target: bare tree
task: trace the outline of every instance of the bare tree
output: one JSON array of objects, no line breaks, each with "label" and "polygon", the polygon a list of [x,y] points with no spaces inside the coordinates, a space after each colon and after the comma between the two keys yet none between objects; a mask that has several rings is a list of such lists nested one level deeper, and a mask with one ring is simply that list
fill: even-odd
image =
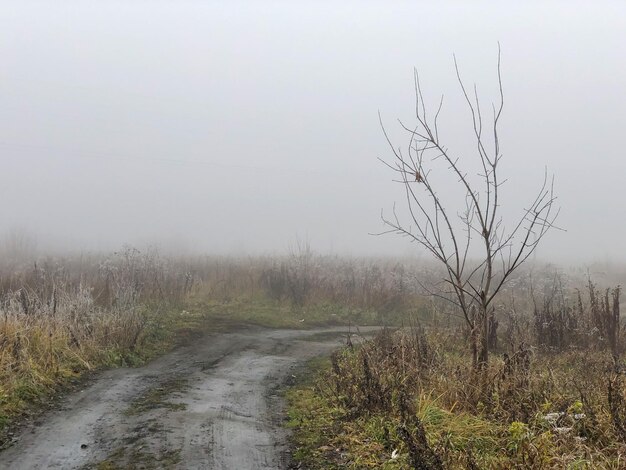
[{"label": "bare tree", "polygon": [[[500,189],[504,181],[499,174],[499,165],[502,159],[498,128],[504,102],[501,73],[501,55],[498,49],[498,74],[499,102],[492,105],[492,115],[486,123],[480,106],[476,86],[469,92],[461,77],[456,59],[454,63],[458,83],[470,112],[475,146],[473,159],[462,161],[451,153],[445,143],[440,140],[438,122],[443,104],[443,95],[434,114],[428,116],[417,71],[414,72],[416,101],[415,108],[416,121],[411,127],[398,120],[403,130],[408,133],[408,144],[404,150],[394,146],[381,120],[381,126],[395,158],[390,162],[380,160],[397,173],[406,193],[407,215],[400,217],[394,204],[393,217],[380,216],[390,229],[382,233],[395,233],[406,236],[423,247],[446,268],[442,286],[430,293],[453,302],[460,310],[470,332],[474,365],[480,367],[487,365],[494,324],[494,299],[517,268],[529,258],[548,231],[553,227],[559,211],[556,207],[552,180],[545,171],[542,183],[519,218],[507,227],[500,214]],[[460,197],[453,209],[446,207],[438,190],[452,190],[455,184]],[[443,186],[439,179],[431,176],[431,172],[436,165],[443,165],[448,181]],[[468,177],[468,169],[473,164],[480,169],[477,176]]]}]

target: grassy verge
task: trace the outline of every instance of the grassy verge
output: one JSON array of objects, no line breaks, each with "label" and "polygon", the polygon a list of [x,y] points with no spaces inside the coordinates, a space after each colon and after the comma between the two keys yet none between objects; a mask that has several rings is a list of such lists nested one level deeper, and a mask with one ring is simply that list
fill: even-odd
[{"label": "grassy verge", "polygon": [[129,315],[121,315],[113,320],[107,314],[87,324],[91,334],[85,334],[76,327],[72,329],[65,320],[54,321],[48,318],[36,318],[23,321],[5,322],[0,337],[5,342],[0,361],[4,369],[0,375],[0,448],[10,445],[15,426],[24,420],[54,406],[59,397],[77,387],[95,370],[124,366],[137,366],[166,351],[183,341],[193,332],[197,334],[206,328],[207,318],[200,314],[172,308],[164,311],[142,307],[136,316],[141,324],[141,330],[132,342],[125,341],[125,331],[134,331],[128,325]]},{"label": "grassy verge", "polygon": [[[301,468],[315,470],[330,469],[407,469],[412,468],[406,444],[398,432],[400,417],[388,413],[376,412],[358,416],[325,396],[318,387],[317,378],[293,387],[287,394],[289,406],[289,425],[293,430],[294,459]],[[442,407],[431,396],[422,396],[418,402],[417,415],[425,427],[430,446],[447,441],[449,446],[461,453],[468,449],[479,449],[483,456],[482,463],[491,466],[497,463],[501,443],[498,437],[506,432],[504,428],[481,418],[464,413],[456,414]],[[468,468],[461,459],[458,468]],[[329,373],[329,365],[323,369],[322,374]]]},{"label": "grassy verge", "polygon": [[345,350],[326,361],[311,364],[312,372],[287,392],[289,425],[293,430],[294,460],[303,469],[361,469],[366,468],[399,469],[421,468],[436,469],[615,469],[622,468],[626,449],[622,429],[626,411],[626,380],[611,373],[602,352],[573,352],[557,355],[538,355],[517,363],[495,360],[486,371],[473,372],[467,358],[458,353],[458,341],[437,335],[438,349],[427,352],[426,339],[398,332],[381,336],[359,348]]}]

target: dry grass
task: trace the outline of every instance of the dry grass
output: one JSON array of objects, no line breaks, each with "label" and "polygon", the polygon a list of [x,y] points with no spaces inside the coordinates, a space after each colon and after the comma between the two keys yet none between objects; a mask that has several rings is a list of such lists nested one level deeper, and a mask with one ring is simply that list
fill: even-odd
[{"label": "dry grass", "polygon": [[[626,381],[623,362],[615,359],[614,352],[623,350],[623,341],[613,319],[619,306],[618,298],[605,291],[598,295],[598,290],[590,282],[585,297],[574,296],[576,321],[557,328],[538,328],[525,333],[524,340],[508,338],[487,368],[472,367],[467,332],[453,327],[432,327],[426,332],[416,324],[396,331],[384,331],[374,340],[356,349],[349,347],[335,355],[317,379],[290,392],[292,425],[296,428],[297,456],[306,468],[460,468],[500,469],[521,468],[553,469],[571,468],[616,469],[626,467]],[[563,347],[553,347],[564,338],[586,338],[578,343],[567,342]],[[558,331],[558,341],[546,340],[546,331]],[[604,321],[604,331],[595,326]],[[528,324],[532,325],[532,313],[528,314]]]},{"label": "dry grass", "polygon": [[84,259],[48,260],[20,266],[5,266],[0,277],[0,428],[25,411],[34,403],[47,400],[62,384],[94,368],[119,365],[135,365],[165,347],[168,326],[174,319],[176,310],[191,290],[188,273],[175,269],[153,253],[142,254],[129,248],[122,253],[96,259]]},{"label": "dry grass", "polygon": [[0,265],[0,434],[6,424],[28,411],[33,403],[46,402],[62,385],[96,368],[138,364],[181,341],[192,339],[200,331],[221,331],[248,324],[276,327],[306,327],[314,325],[356,322],[363,324],[391,321],[423,303],[421,297],[409,286],[412,272],[397,263],[317,256],[307,248],[282,258],[162,257],[154,249],[143,253],[130,247],[117,253],[105,255],[29,258],[25,255],[6,257]]}]

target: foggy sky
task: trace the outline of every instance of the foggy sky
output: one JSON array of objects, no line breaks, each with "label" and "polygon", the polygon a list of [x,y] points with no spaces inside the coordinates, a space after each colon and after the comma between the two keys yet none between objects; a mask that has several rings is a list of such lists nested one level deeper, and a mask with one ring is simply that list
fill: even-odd
[{"label": "foggy sky", "polygon": [[485,105],[497,99],[496,76],[497,43],[501,43],[505,106],[501,125],[502,175],[510,180],[503,188],[503,215],[507,218],[517,215],[541,180],[545,166],[553,174],[561,212],[559,225],[568,231],[549,234],[539,252],[544,259],[625,258],[626,207],[624,133],[626,126],[626,4],[622,2],[444,2],[387,2],[85,1],[36,2],[3,0],[0,4],[0,199],[0,232],[18,229],[35,233],[40,244],[89,249],[110,249],[125,243],[153,243],[219,253],[267,253],[284,251],[298,239],[307,239],[316,251],[371,255],[420,253],[404,239],[368,235],[382,230],[380,211],[402,203],[402,194],[390,171],[376,159],[392,157],[378,123],[379,110],[398,146],[407,142],[394,126],[396,117],[410,122],[414,106],[413,67],[419,69],[427,100],[436,107],[440,93],[446,95],[442,125],[445,140],[461,158],[476,158],[466,138],[471,123],[455,78],[452,56],[455,52],[465,81],[476,84]]}]

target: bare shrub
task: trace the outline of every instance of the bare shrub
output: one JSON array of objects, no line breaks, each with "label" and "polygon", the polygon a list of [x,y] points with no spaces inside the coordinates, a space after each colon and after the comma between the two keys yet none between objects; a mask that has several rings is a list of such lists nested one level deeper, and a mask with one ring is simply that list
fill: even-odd
[{"label": "bare shrub", "polygon": [[[494,301],[513,274],[530,257],[544,237],[553,227],[558,215],[552,183],[546,173],[537,192],[530,195],[529,203],[516,220],[505,223],[501,215],[501,188],[503,181],[500,171],[503,155],[500,148],[499,125],[504,103],[499,50],[497,73],[499,97],[496,104],[492,103],[493,115],[489,121],[483,113],[476,89],[468,90],[462,78],[455,58],[454,66],[459,86],[470,113],[470,124],[474,140],[474,160],[460,158],[451,151],[441,136],[438,121],[443,104],[443,95],[433,113],[428,113],[417,70],[414,74],[415,90],[415,122],[409,124],[399,123],[406,136],[406,145],[402,149],[393,144],[383,125],[383,132],[393,155],[392,161],[385,164],[394,171],[398,182],[402,185],[407,209],[403,218],[394,207],[391,216],[382,216],[383,222],[390,228],[387,232],[401,235],[416,243],[437,261],[443,269],[442,284],[431,294],[444,297],[455,304],[464,317],[470,337],[474,367],[486,367],[491,344],[495,338],[490,331],[496,327],[491,310]],[[444,188],[437,172],[443,172],[451,184],[456,186],[456,193],[449,184]],[[447,194],[458,194],[456,200],[446,199]]]},{"label": "bare shrub", "polygon": [[550,291],[544,294],[542,304],[538,305],[533,296],[533,310],[534,322],[537,344],[547,350],[562,351],[571,346],[579,343],[581,335],[579,329],[583,323],[582,305],[579,291],[578,293],[579,307],[577,311],[566,299],[561,279],[557,276]]},{"label": "bare shrub", "polygon": [[609,377],[607,387],[607,399],[611,418],[616,434],[621,438],[622,442],[626,442],[626,400],[625,395],[626,389],[623,376],[619,374],[614,374],[613,376]]},{"label": "bare shrub", "polygon": [[588,286],[588,290],[590,305],[590,315],[596,329],[600,332],[600,338],[598,339],[608,345],[616,361],[619,356],[620,350],[619,340],[620,328],[620,315],[619,300],[621,291],[620,287],[612,289],[605,289],[603,293],[599,291],[593,283],[589,279]]},{"label": "bare shrub", "polygon": [[574,348],[581,349],[593,348],[611,351],[615,362],[619,357],[621,351],[620,324],[620,308],[619,303],[621,291],[620,287],[601,290],[588,278],[585,290],[576,289],[575,296],[567,296],[560,280],[557,276],[548,291],[544,293],[542,303],[538,304],[533,294],[533,311],[535,338],[538,346],[546,351],[559,352]]}]

